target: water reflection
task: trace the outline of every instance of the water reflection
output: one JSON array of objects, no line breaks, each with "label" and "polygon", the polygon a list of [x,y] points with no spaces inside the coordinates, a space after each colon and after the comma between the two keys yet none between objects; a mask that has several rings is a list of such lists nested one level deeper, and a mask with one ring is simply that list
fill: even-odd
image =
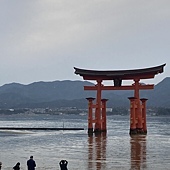
[{"label": "water reflection", "polygon": [[100,133],[102,134],[97,134],[93,136],[89,136],[88,139],[88,161],[89,159],[88,164],[88,170],[95,170],[93,169],[100,170],[105,170],[106,168],[106,144],[107,142],[106,133]]},{"label": "water reflection", "polygon": [[145,169],[147,168],[146,163],[146,136],[132,136],[130,140],[131,148],[131,170],[136,170]]}]

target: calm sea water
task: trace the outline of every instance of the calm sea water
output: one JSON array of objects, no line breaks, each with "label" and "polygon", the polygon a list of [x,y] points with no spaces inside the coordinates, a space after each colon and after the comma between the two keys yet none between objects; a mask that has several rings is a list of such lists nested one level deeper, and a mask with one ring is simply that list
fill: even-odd
[{"label": "calm sea water", "polygon": [[120,170],[140,170],[144,169],[149,170],[170,170],[170,117],[147,117],[148,135],[132,138],[129,135],[129,116],[107,116],[107,126],[108,130],[107,135],[88,137],[87,130],[87,116],[75,115],[5,115],[0,115],[0,126],[5,127],[79,127],[85,128],[85,130],[79,131],[17,131],[11,130],[7,131],[3,130],[0,131],[0,160],[3,164],[3,170],[11,170],[14,165],[19,161],[21,164],[21,169],[26,170],[26,162],[32,154],[37,164],[37,170],[59,170],[59,162],[61,159],[65,159],[69,162],[68,167],[69,170]]}]

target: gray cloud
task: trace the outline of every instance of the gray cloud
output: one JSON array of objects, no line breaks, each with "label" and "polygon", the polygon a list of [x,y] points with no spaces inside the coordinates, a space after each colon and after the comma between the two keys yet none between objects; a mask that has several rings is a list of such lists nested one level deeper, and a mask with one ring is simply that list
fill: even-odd
[{"label": "gray cloud", "polygon": [[165,77],[169,75],[170,71],[168,66],[170,50],[169,51],[170,37],[169,33],[170,25],[170,14],[169,10],[170,4],[170,0],[152,0],[148,1],[122,0],[72,0],[73,1],[65,0],[24,0],[26,1],[18,0],[12,1],[8,0],[0,1],[0,33],[1,37],[0,42],[1,59],[0,66],[0,85],[11,82],[30,83],[34,81],[49,81],[67,79],[82,79],[74,74],[73,66],[91,69],[128,69],[148,67],[157,65],[167,63],[165,73],[157,76],[153,81],[156,83]]}]

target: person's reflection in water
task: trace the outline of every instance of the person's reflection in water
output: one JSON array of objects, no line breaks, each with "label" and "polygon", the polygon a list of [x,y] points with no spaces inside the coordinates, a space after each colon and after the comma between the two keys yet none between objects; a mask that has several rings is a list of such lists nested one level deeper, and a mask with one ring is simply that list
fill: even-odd
[{"label": "person's reflection in water", "polygon": [[131,144],[131,170],[135,170],[146,169],[146,136],[140,135],[142,136],[138,135],[140,136],[131,136],[130,142]]},{"label": "person's reflection in water", "polygon": [[88,157],[89,161],[88,166],[88,170],[96,169],[97,170],[105,170],[106,168],[106,162],[105,164],[106,156],[106,142],[107,144],[106,137],[106,133],[101,133],[99,134],[89,135],[88,141],[89,143]]}]

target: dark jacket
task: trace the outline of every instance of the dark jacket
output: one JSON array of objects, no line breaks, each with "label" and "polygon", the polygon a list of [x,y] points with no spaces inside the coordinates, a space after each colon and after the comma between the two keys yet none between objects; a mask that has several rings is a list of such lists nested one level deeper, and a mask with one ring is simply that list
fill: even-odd
[{"label": "dark jacket", "polygon": [[16,165],[12,168],[15,170],[20,170],[20,167],[17,165]]},{"label": "dark jacket", "polygon": [[20,170],[20,163],[19,162],[12,168],[15,170]]},{"label": "dark jacket", "polygon": [[33,159],[29,159],[27,162],[28,170],[35,170],[36,164],[34,160]]}]

